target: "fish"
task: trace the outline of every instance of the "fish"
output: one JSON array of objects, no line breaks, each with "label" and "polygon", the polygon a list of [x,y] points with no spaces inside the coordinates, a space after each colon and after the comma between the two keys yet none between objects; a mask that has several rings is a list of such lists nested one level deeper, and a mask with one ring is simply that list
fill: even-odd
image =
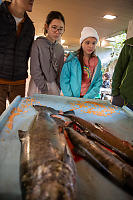
[{"label": "fish", "polygon": [[67,114],[65,115],[70,114],[76,115],[75,114],[74,110],[66,110],[68,111],[57,110],[51,107],[38,105],[33,105],[33,107],[34,107],[36,111],[44,111],[48,113],[50,114],[48,115],[52,115],[65,114],[63,115]]},{"label": "fish", "polygon": [[20,165],[20,179],[22,195],[22,200],[55,200],[59,199],[64,200],[74,200],[76,197],[76,179],[77,175],[75,163],[65,140],[60,138],[65,137],[59,133],[58,128],[54,120],[51,118],[49,113],[39,109],[35,107],[37,112],[31,125],[28,131],[19,130],[18,133],[21,144]]},{"label": "fish", "polygon": [[132,165],[133,165],[133,146],[129,142],[125,141],[122,140],[111,133],[100,124],[98,123],[93,123],[85,120],[81,118],[71,114],[64,114],[64,116],[69,117],[73,123],[74,125],[74,123],[82,130],[82,134],[84,134],[88,136],[88,137],[92,137],[95,140],[100,142],[101,140],[101,143],[110,149],[111,149],[119,155],[123,159],[128,163]]},{"label": "fish", "polygon": [[114,157],[111,152],[106,149],[102,147],[102,145],[95,141],[89,140],[91,139],[86,138],[70,127],[65,127],[65,129],[71,141],[75,148],[76,153],[80,156],[81,156],[88,161],[90,161],[98,170],[100,169],[102,173],[109,177],[111,180],[116,181],[116,183],[124,189],[128,191],[133,194],[133,167],[129,165],[125,162]]},{"label": "fish", "polygon": [[59,129],[59,132],[62,132],[63,131],[63,127],[70,125],[72,122],[68,117],[62,116],[64,115],[71,114],[75,114],[74,110],[69,110],[65,111],[59,110],[55,110],[54,108],[50,107],[37,105],[33,105],[34,108],[38,111],[42,111],[47,112],[56,123]]}]

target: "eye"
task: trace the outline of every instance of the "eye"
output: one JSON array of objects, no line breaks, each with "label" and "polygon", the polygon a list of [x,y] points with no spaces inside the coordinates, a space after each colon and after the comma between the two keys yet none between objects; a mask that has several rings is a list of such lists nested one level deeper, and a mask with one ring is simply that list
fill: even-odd
[{"label": "eye", "polygon": [[88,45],[91,43],[88,41],[86,41],[85,44]]},{"label": "eye", "polygon": [[57,26],[53,25],[52,27],[53,29],[57,29]]}]

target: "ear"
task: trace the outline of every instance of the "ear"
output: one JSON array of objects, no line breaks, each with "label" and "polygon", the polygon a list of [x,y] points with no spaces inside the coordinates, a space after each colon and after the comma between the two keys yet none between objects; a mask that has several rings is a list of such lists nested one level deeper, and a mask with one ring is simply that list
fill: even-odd
[{"label": "ear", "polygon": [[45,30],[48,30],[48,26],[49,28],[48,24],[45,24],[44,27]]}]

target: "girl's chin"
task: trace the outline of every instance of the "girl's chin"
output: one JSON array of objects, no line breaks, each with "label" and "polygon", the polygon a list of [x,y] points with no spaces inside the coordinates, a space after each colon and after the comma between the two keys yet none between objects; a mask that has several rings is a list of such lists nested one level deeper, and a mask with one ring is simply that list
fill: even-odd
[{"label": "girl's chin", "polygon": [[87,51],[87,54],[90,54],[94,51]]}]

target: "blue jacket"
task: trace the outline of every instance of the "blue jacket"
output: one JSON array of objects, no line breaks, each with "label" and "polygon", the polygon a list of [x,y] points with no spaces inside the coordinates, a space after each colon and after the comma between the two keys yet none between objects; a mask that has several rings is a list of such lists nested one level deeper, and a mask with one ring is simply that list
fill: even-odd
[{"label": "blue jacket", "polygon": [[[80,97],[81,86],[82,78],[82,72],[80,63],[76,55],[72,54],[70,54],[65,63],[63,66],[60,79],[60,85],[64,96],[76,97]],[[97,95],[98,96],[100,88],[102,85],[102,77],[101,66],[101,62],[99,58],[98,59],[98,63],[95,69],[91,84],[87,92],[83,97],[84,98],[94,99]]]}]

